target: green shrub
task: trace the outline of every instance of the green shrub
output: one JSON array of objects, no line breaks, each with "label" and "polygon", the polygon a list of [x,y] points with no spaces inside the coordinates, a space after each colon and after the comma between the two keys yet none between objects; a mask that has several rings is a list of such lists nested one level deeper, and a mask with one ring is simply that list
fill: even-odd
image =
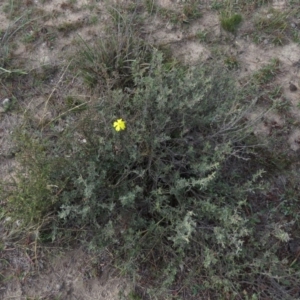
[{"label": "green shrub", "polygon": [[[248,157],[240,143],[249,134],[242,120],[250,104],[245,90],[242,94],[234,89],[234,84],[221,69],[214,69],[204,64],[195,68],[165,66],[161,53],[155,51],[150,63],[144,64],[138,60],[131,62],[134,86],[131,94],[120,89],[108,90],[90,110],[81,112],[81,117],[57,139],[45,141],[43,136],[35,137],[36,145],[28,145],[28,149],[34,148],[38,153],[29,151],[31,155],[25,163],[30,170],[30,176],[26,177],[26,191],[23,184],[19,184],[18,201],[10,201],[13,211],[21,204],[21,215],[41,215],[51,211],[57,215],[57,221],[67,228],[89,226],[94,232],[93,245],[113,246],[118,258],[122,260],[126,271],[138,271],[144,264],[152,275],[153,285],[157,281],[161,282],[160,290],[167,288],[176,280],[181,264],[186,272],[190,267],[199,277],[206,276],[205,287],[213,286],[216,291],[233,290],[232,280],[243,275],[244,270],[235,268],[238,262],[248,256],[242,244],[252,233],[251,220],[247,217],[243,208],[246,204],[248,194],[256,189],[255,180],[260,177],[261,171],[254,175],[239,167],[242,161],[238,157]],[[120,118],[126,121],[126,130],[116,132],[112,126],[114,121]],[[227,270],[226,281],[221,275],[223,267]],[[82,137],[83,142],[78,141],[77,135]],[[23,156],[27,154],[25,142]],[[196,264],[202,271],[195,269]],[[35,147],[39,143],[44,146]],[[151,272],[151,263],[154,268]]]}]

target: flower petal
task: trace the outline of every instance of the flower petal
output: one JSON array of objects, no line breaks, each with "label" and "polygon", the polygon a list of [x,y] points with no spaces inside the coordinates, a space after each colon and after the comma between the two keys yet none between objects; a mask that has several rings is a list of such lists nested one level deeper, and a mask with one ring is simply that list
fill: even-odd
[{"label": "flower petal", "polygon": [[124,120],[123,122],[123,119],[119,119],[113,123],[113,127],[114,126],[116,131],[124,130],[126,128],[126,124]]}]

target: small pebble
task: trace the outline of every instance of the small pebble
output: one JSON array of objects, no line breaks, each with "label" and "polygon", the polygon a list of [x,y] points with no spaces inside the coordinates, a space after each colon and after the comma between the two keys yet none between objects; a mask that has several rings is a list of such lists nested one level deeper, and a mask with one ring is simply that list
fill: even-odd
[{"label": "small pebble", "polygon": [[290,241],[289,240],[288,247],[291,253],[295,254],[299,253],[300,249],[300,239],[294,239]]},{"label": "small pebble", "polygon": [[2,101],[2,105],[5,106],[10,104],[10,100],[11,99],[7,98]]},{"label": "small pebble", "polygon": [[297,91],[297,89],[296,85],[295,85],[292,83],[290,83],[289,88],[291,92],[293,92]]}]

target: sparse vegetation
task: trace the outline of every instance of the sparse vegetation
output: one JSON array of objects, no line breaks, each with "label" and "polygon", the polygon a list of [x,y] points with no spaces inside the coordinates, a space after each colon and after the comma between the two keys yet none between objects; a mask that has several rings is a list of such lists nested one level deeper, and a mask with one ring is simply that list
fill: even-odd
[{"label": "sparse vegetation", "polygon": [[225,9],[242,11],[245,13],[250,13],[254,11],[256,9],[268,4],[272,3],[273,0],[235,0],[237,1],[228,0],[224,1],[220,0],[213,0],[211,4],[211,8],[217,10],[221,10]]},{"label": "sparse vegetation", "polygon": [[201,12],[197,1],[195,0],[191,1],[190,1],[183,6],[183,13],[188,20],[193,20],[201,17]]},{"label": "sparse vegetation", "polygon": [[194,0],[188,1],[184,4],[180,12],[171,8],[167,8],[158,6],[155,1],[151,0],[145,0],[145,4],[147,12],[151,14],[157,14],[162,17],[171,21],[172,23],[177,24],[186,24],[191,22],[196,19],[200,18],[202,16],[201,11],[199,7],[199,3],[198,2]]},{"label": "sparse vegetation", "polygon": [[293,34],[293,29],[291,25],[292,21],[291,20],[291,16],[295,13],[292,11],[283,11],[272,9],[270,9],[267,13],[257,16],[254,22],[255,27],[260,36],[264,36],[264,40],[268,40],[275,45],[281,46],[288,43],[292,39],[296,37]]},{"label": "sparse vegetation", "polygon": [[[12,147],[7,152],[17,165],[12,176],[5,176],[0,184],[1,207],[0,218],[6,236],[0,244],[1,281],[8,277],[7,270],[12,269],[19,281],[31,275],[29,270],[12,268],[9,259],[5,261],[8,239],[22,245],[29,263],[40,268],[39,259],[46,246],[86,247],[97,257],[83,274],[86,278],[97,278],[102,271],[100,265],[111,264],[121,275],[130,277],[135,285],[127,294],[119,292],[120,299],[238,299],[297,299],[299,292],[300,270],[297,244],[299,227],[298,158],[286,145],[287,136],[299,125],[291,112],[292,104],[278,80],[285,62],[275,57],[244,78],[238,77],[247,68],[237,44],[225,45],[228,41],[203,25],[198,29],[197,20],[215,8],[216,24],[239,38],[242,19],[249,20],[249,12],[271,2],[266,0],[213,1],[204,9],[199,1],[186,1],[168,9],[156,1],[147,1],[106,6],[103,31],[83,36],[74,32],[89,26],[98,26],[103,20],[95,2],[89,8],[94,15],[86,21],[57,21],[55,25],[35,26],[40,23],[30,22],[19,1],[11,1],[3,8],[12,21],[11,26],[1,33],[0,61],[1,107],[0,116],[10,117],[14,113],[21,118],[17,126],[9,131]],[[263,34],[273,38],[274,47],[290,43],[288,13],[270,10],[270,17],[255,19],[259,37]],[[209,56],[190,65],[175,57],[173,43],[202,42]],[[39,64],[38,56],[33,67],[28,67],[24,58],[14,51],[20,42],[31,51],[43,44],[43,51],[38,52],[48,63]],[[61,36],[73,36],[72,49],[63,44],[60,59],[54,62],[47,57]],[[146,33],[156,31],[147,27],[157,17],[164,30],[176,36],[170,41],[163,37],[145,38]],[[80,10],[80,2],[71,0],[64,3],[64,10]],[[65,294],[60,289],[50,297],[63,299]],[[208,36],[218,42],[209,49]],[[18,3],[20,8],[12,15],[12,10]],[[34,9],[34,4],[29,1],[27,7]],[[296,136],[293,142],[296,150],[298,141]],[[180,40],[179,32],[186,35]]]},{"label": "sparse vegetation", "polygon": [[280,70],[280,62],[277,58],[273,58],[269,63],[264,66],[254,74],[254,78],[257,82],[259,84],[264,84],[268,83],[273,80]]}]

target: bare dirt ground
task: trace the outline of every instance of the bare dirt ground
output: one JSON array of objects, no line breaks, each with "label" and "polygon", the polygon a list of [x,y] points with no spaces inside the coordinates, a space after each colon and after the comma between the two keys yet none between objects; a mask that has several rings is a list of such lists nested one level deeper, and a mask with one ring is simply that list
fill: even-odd
[{"label": "bare dirt ground", "polygon": [[99,263],[99,259],[88,254],[81,250],[64,251],[60,253],[55,250],[55,257],[52,249],[52,255],[45,260],[40,257],[37,265],[33,262],[27,253],[23,250],[18,251],[14,250],[9,254],[10,248],[3,250],[7,252],[5,260],[9,260],[10,272],[15,272],[14,276],[4,283],[2,283],[1,292],[1,299],[83,299],[117,299],[121,298],[125,299],[129,291],[129,284],[125,279],[121,279],[116,276],[111,268],[104,263]]},{"label": "bare dirt ground", "polygon": [[[192,21],[185,22],[186,15],[182,15],[183,22],[171,22],[165,15],[141,13],[146,20],[141,31],[146,40],[161,46],[169,46],[174,56],[186,63],[193,65],[200,61],[222,56],[233,59],[239,67],[234,70],[238,83],[249,78],[273,59],[279,59],[279,68],[272,86],[281,86],[281,95],[276,101],[289,104],[289,112],[273,111],[264,117],[264,121],[257,125],[256,133],[261,136],[268,136],[275,130],[286,130],[283,142],[294,152],[300,150],[300,44],[290,39],[282,45],[274,45],[269,35],[256,31],[253,24],[258,16],[272,17],[273,9],[290,12],[293,8],[289,1],[278,0],[266,6],[247,11],[241,26],[235,35],[226,32],[221,28],[219,11],[212,9],[213,0],[197,6],[202,16]],[[132,284],[127,280],[118,277],[105,259],[99,263],[99,259],[84,250],[62,251],[58,248],[45,255],[33,251],[35,242],[26,241],[20,246],[8,241],[8,232],[1,228],[1,275],[0,299],[106,299],[110,300],[127,299]],[[13,41],[12,58],[22,62],[26,70],[39,70],[46,66],[59,67],[69,59],[75,46],[74,40],[80,35],[85,41],[91,41],[96,37],[101,37],[109,19],[105,8],[107,4],[103,1],[81,0],[75,1],[53,0],[20,1],[17,15],[21,16],[28,10],[32,10],[34,19],[20,29]],[[41,90],[34,86],[22,101],[23,110],[33,110],[39,120],[51,117],[51,110],[46,109],[45,104],[51,93],[55,93],[57,101],[62,101],[65,94],[74,94],[89,97],[88,92],[81,85],[75,74],[72,83],[65,87],[63,78],[64,73],[55,69],[49,77],[48,87]],[[1,108],[0,113],[0,159],[1,177],[13,176],[15,165],[11,152],[13,147],[10,141],[11,131],[22,121],[22,114],[18,111],[6,111],[4,100],[13,96],[13,86],[0,89]],[[0,4],[0,37],[5,35],[9,28],[14,26],[15,18],[9,18],[9,0],[2,0]],[[160,7],[181,13],[184,1],[161,0],[154,2]],[[288,25],[300,32],[300,15],[295,14],[287,20]],[[259,42],[254,42],[253,34],[260,34]],[[128,7],[135,1],[120,1]],[[295,9],[299,9],[299,5],[295,5]],[[258,105],[257,114],[261,110]]]}]

